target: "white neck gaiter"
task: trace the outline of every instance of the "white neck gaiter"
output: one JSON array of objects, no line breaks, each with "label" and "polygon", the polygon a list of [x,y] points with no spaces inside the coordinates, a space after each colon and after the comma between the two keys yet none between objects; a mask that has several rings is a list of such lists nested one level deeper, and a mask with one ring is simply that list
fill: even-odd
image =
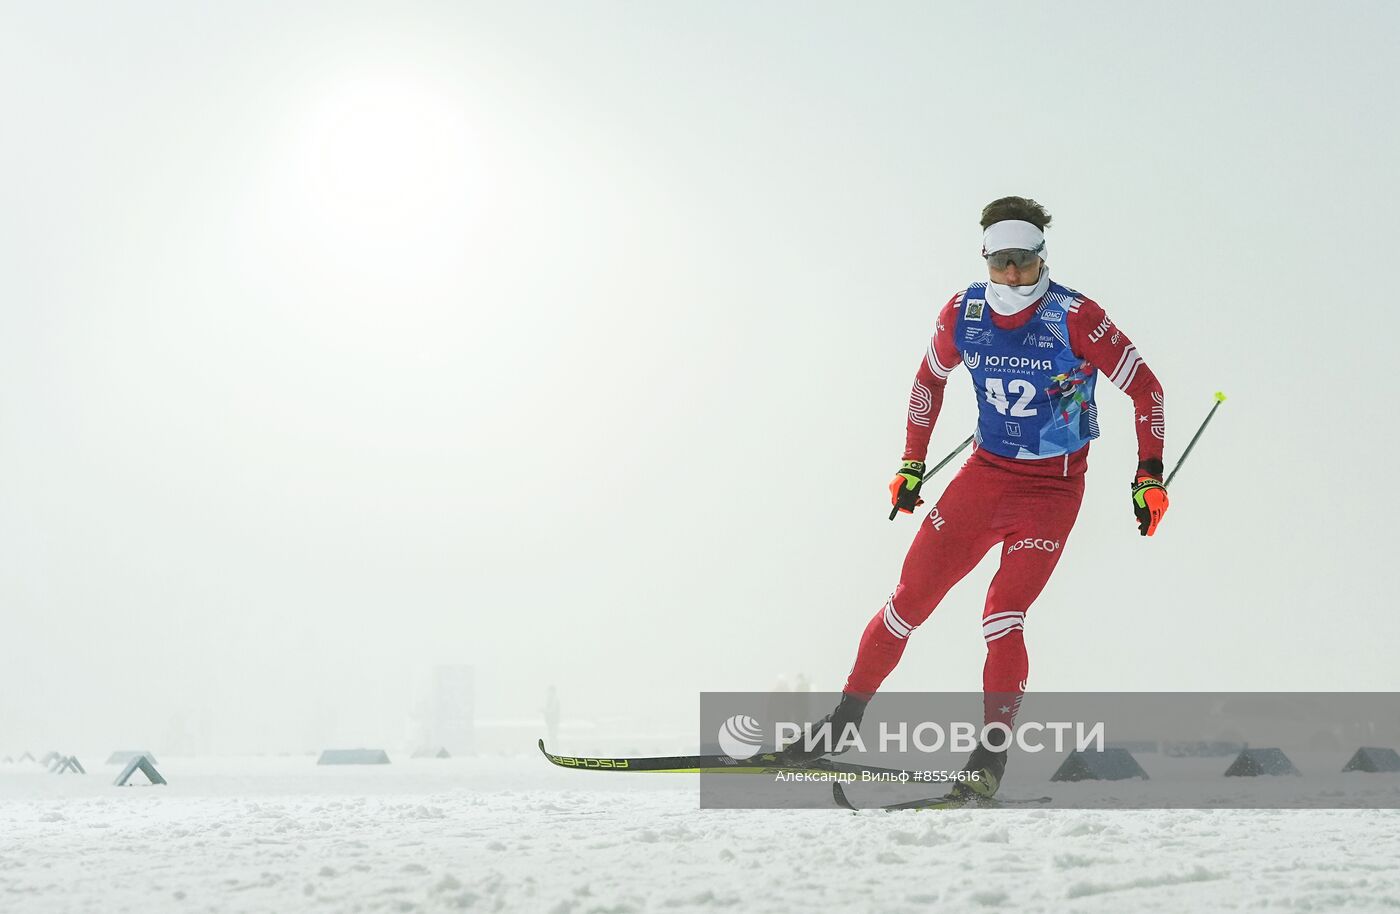
[{"label": "white neck gaiter", "polygon": [[1042,262],[1038,280],[1034,285],[1014,286],[988,282],[986,293],[987,302],[995,313],[1004,316],[1011,316],[1019,313],[1039,301],[1047,293],[1050,281],[1048,266]]}]

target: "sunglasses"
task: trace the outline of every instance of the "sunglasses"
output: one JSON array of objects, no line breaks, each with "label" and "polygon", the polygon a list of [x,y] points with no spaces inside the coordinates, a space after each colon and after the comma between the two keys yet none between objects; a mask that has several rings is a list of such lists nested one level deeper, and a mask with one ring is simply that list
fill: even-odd
[{"label": "sunglasses", "polygon": [[1019,269],[1028,269],[1034,265],[1039,258],[1039,252],[1022,249],[1006,249],[985,256],[986,261],[994,269],[1003,270],[1013,263]]}]

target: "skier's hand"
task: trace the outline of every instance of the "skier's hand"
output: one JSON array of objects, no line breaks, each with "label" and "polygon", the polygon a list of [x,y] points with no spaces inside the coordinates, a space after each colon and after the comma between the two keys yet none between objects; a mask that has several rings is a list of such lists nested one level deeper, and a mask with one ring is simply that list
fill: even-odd
[{"label": "skier's hand", "polygon": [[905,460],[889,485],[893,508],[889,516],[892,521],[898,512],[911,513],[919,506],[923,504],[923,500],[919,497],[925,466],[922,461]]},{"label": "skier's hand", "polygon": [[1133,509],[1138,522],[1140,535],[1145,536],[1153,536],[1167,510],[1169,502],[1167,491],[1157,476],[1140,470],[1132,487]]}]

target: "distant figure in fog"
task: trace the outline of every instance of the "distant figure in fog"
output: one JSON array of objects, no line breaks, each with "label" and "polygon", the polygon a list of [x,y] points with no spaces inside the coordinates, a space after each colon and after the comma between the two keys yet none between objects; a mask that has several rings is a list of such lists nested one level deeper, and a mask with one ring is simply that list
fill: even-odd
[{"label": "distant figure in fog", "polygon": [[543,711],[548,745],[557,745],[558,730],[561,714],[560,704],[555,685],[549,685],[547,691],[546,701]]}]

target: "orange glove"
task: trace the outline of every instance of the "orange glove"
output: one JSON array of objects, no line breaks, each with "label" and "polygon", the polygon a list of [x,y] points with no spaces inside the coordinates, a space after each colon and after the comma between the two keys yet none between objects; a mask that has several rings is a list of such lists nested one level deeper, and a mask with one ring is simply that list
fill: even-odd
[{"label": "orange glove", "polygon": [[889,517],[892,521],[897,512],[911,513],[924,502],[919,496],[925,469],[923,461],[905,460],[895,477],[890,481],[889,488],[893,509]]},{"label": "orange glove", "polygon": [[1156,532],[1157,528],[1169,505],[1167,491],[1157,476],[1140,470],[1132,489],[1134,512],[1138,522],[1140,535],[1151,536]]}]

